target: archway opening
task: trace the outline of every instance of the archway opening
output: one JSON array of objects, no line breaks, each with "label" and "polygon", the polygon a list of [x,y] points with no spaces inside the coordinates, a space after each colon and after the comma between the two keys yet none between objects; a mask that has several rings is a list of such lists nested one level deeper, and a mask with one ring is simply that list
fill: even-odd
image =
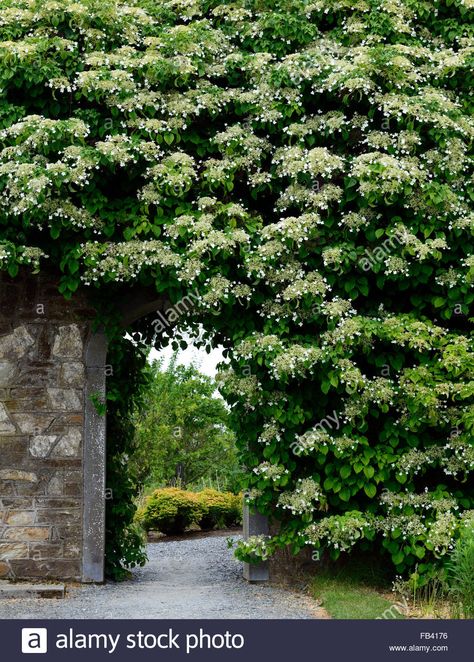
[{"label": "archway opening", "polygon": [[[92,439],[103,439],[103,452],[107,457],[107,465],[103,465],[103,475],[97,471],[97,455],[85,465],[84,484],[85,493],[84,544],[84,581],[102,581],[103,577],[124,578],[129,569],[142,564],[145,558],[140,547],[140,534],[135,513],[139,493],[148,478],[144,497],[149,496],[153,483],[153,471],[145,470],[140,477],[136,475],[141,453],[152,459],[155,454],[155,470],[157,465],[156,450],[151,442],[137,450],[137,419],[146,407],[147,390],[165,363],[182,364],[176,372],[190,381],[195,380],[206,391],[207,403],[225,412],[224,434],[217,435],[215,448],[201,433],[199,417],[192,423],[202,447],[190,453],[191,458],[186,457],[187,449],[175,447],[174,452],[181,457],[174,464],[174,476],[169,475],[170,464],[175,458],[168,452],[167,473],[157,477],[162,487],[173,485],[197,491],[199,487],[230,491],[241,499],[245,467],[239,467],[238,460],[239,455],[232,432],[232,415],[229,407],[218,394],[216,380],[218,363],[226,363],[229,349],[219,342],[224,336],[186,322],[163,328],[163,307],[143,315],[143,303],[134,297],[129,299],[133,304],[121,308],[125,336],[106,347],[103,333],[93,334],[90,346],[100,346],[104,377],[101,384],[94,382],[94,393],[89,393],[88,420]],[[233,524],[244,524],[244,536],[268,534],[267,518],[254,513],[243,503],[243,515],[233,520]],[[244,577],[249,580],[264,581],[268,579],[267,562],[253,564],[244,563]],[[171,432],[185,437],[193,443],[193,430],[182,431],[177,423]],[[204,469],[192,472],[193,457],[201,459]],[[100,513],[100,492],[104,489],[106,517]],[[102,412],[97,407],[96,397],[105,404]],[[102,517],[104,535],[100,536],[99,521]],[[88,562],[90,548],[94,557],[92,564]],[[204,370],[198,370],[196,363],[204,364]],[[168,378],[176,379],[178,375],[168,374]],[[150,362],[155,361],[155,367],[150,370]],[[218,438],[227,435],[231,441]],[[213,461],[219,468],[211,468]],[[156,365],[157,360],[162,362],[161,366]],[[101,554],[101,543],[105,551]]]}]

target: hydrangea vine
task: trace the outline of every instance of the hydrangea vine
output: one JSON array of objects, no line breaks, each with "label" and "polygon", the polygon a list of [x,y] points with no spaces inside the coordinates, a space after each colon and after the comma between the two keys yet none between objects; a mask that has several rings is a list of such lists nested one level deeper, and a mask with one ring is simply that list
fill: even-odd
[{"label": "hydrangea vine", "polygon": [[[473,507],[474,357],[471,334],[474,269],[473,240],[473,0],[131,0],[1,0],[0,25],[0,267],[14,277],[20,267],[61,271],[61,292],[70,297],[80,288],[118,296],[132,286],[154,287],[175,303],[192,291],[198,293],[196,305],[181,316],[170,334],[178,338],[182,328],[205,329],[207,341],[224,344],[231,364],[221,372],[221,390],[232,407],[253,505],[280,522],[273,537],[243,547],[240,554],[252,559],[289,543],[295,551],[308,544],[329,548],[334,556],[358,546],[383,550],[401,574],[422,560],[426,571],[449,552],[463,518]],[[167,335],[154,336],[146,318],[138,327],[143,337],[160,347]]]}]

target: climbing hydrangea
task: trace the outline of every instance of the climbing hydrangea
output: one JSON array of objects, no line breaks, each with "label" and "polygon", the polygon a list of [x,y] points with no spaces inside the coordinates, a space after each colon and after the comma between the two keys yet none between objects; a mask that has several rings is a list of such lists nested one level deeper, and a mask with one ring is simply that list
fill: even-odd
[{"label": "climbing hydrangea", "polygon": [[192,0],[64,0],[60,3],[35,0],[3,0],[0,25],[0,267],[14,277],[20,268],[58,270],[61,290],[69,298],[81,287],[112,303],[134,285],[155,289],[175,304],[193,298],[161,336],[146,317],[133,328],[158,347],[187,327],[226,347],[229,360],[219,376],[222,391],[231,406],[254,504],[279,520],[278,534],[242,546],[240,556],[264,557],[278,546],[326,545],[334,557],[356,545],[377,547],[390,557],[400,575],[423,559],[426,569],[448,553],[464,513],[474,508],[472,480],[474,436],[472,313],[474,273],[472,148],[474,133],[472,96],[473,0]]}]

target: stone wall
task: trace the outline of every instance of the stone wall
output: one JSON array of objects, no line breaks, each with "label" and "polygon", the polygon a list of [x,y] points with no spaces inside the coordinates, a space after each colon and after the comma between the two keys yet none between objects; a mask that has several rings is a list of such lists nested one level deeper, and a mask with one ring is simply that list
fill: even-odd
[{"label": "stone wall", "polygon": [[83,515],[83,467],[84,407],[86,380],[85,352],[90,330],[88,320],[93,313],[79,297],[72,303],[64,301],[53,280],[25,275],[12,279],[0,275],[0,578],[39,578],[80,579],[82,573]]}]

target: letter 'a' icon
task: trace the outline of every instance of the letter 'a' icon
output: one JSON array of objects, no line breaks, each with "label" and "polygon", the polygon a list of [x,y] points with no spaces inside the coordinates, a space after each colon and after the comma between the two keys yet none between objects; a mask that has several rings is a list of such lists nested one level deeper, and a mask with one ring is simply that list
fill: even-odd
[{"label": "letter 'a' icon", "polygon": [[43,654],[47,653],[47,628],[22,628],[22,653],[26,654],[29,653],[38,653]]}]

